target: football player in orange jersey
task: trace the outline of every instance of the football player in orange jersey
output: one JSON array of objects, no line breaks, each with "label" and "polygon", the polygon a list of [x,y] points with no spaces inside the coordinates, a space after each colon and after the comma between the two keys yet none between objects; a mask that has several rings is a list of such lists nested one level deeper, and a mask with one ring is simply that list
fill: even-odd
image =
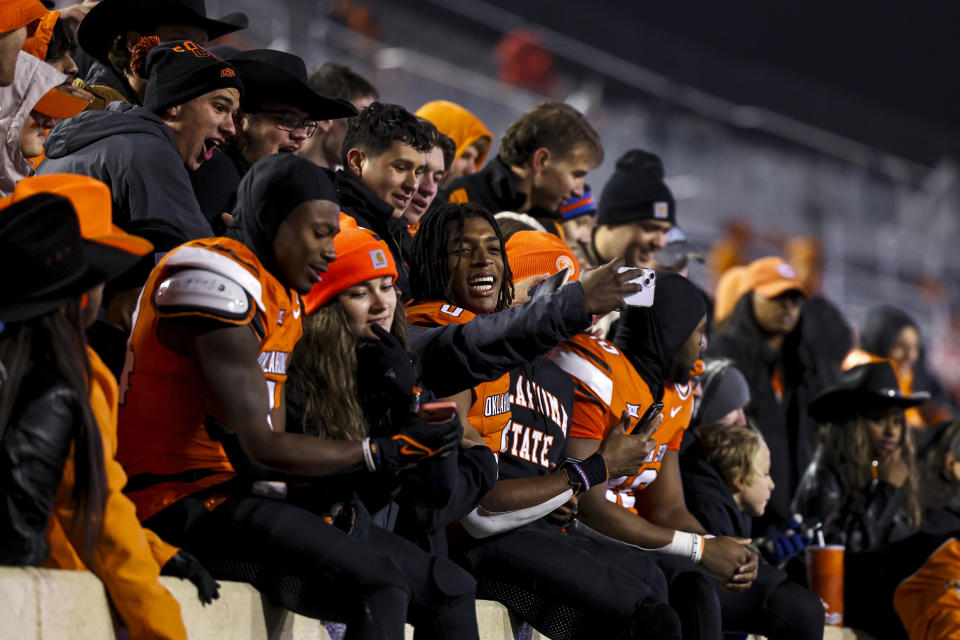
[{"label": "football player in orange jersey", "polygon": [[[356,638],[402,638],[408,616],[426,610],[432,615],[418,632],[428,637],[477,638],[472,579],[448,560],[431,556],[412,544],[378,527],[354,529],[351,523],[330,521],[308,507],[284,499],[287,479],[312,477],[353,470],[387,474],[456,445],[445,428],[364,441],[335,441],[284,432],[286,363],[301,334],[301,293],[307,293],[335,258],[332,239],[338,230],[339,208],[329,175],[308,160],[287,154],[266,157],[253,166],[239,186],[233,237],[192,241],[167,254],[152,273],[138,304],[122,388],[120,455],[131,477],[127,489],[146,524],[172,542],[192,552],[219,578],[250,581],[274,601],[302,614],[347,622]],[[292,579],[302,588],[288,588]]]},{"label": "football player in orange jersey", "polygon": [[[565,632],[579,638],[623,634],[628,627],[648,638],[679,638],[679,620],[665,604],[666,586],[663,574],[648,559],[609,542],[571,538],[543,518],[592,483],[603,483],[608,473],[634,469],[648,452],[649,441],[643,432],[629,438],[621,430],[607,438],[600,453],[581,464],[555,469],[562,461],[573,398],[569,380],[558,370],[569,397],[555,397],[552,386],[538,387],[539,379],[526,385],[529,401],[511,394],[511,373],[492,383],[480,384],[469,398],[457,398],[467,405],[474,401],[467,418],[478,427],[488,446],[499,454],[501,478],[493,492],[461,523],[470,536],[462,535],[451,544],[465,555],[487,597],[500,601],[546,633],[559,632],[557,608],[572,608],[574,621]],[[414,261],[413,274],[424,277],[424,296],[435,295],[434,301],[415,302],[408,311],[414,324],[476,323],[490,317],[513,314],[523,309],[506,310],[511,303],[512,275],[499,228],[488,212],[474,205],[445,205],[426,215],[415,242],[425,262]],[[535,267],[522,260],[525,282],[517,287],[524,294],[531,276],[557,270],[556,246],[529,239],[524,250],[531,252],[547,247],[543,253],[552,258]],[[516,436],[525,426],[511,420],[512,406],[518,406],[527,429],[525,436]],[[554,238],[567,265],[574,266],[573,256],[560,239]],[[523,605],[532,593],[542,604],[534,608]],[[577,577],[584,574],[596,576],[586,583]],[[521,365],[524,376],[531,368]],[[514,437],[513,446],[502,444]]]},{"label": "football player in orange jersey", "polygon": [[[778,638],[793,637],[799,630],[791,625],[790,616],[767,608],[767,596],[784,577],[771,575],[773,580],[754,586],[759,571],[757,556],[746,548],[749,539],[711,536],[689,512],[684,502],[678,459],[679,446],[692,414],[693,399],[689,372],[705,345],[706,310],[701,294],[688,279],[670,272],[658,272],[654,306],[630,308],[622,315],[613,344],[583,335],[566,344],[557,362],[574,377],[578,395],[571,434],[570,455],[579,458],[592,454],[622,408],[641,415],[652,401],[663,400],[664,421],[653,437],[659,446],[635,476],[616,480],[585,494],[579,504],[581,521],[602,533],[640,547],[659,551],[659,562],[671,581],[671,606],[678,609],[685,626],[685,635],[718,637],[721,630],[759,632]],[[704,614],[720,605],[719,617],[711,620]],[[721,582],[707,581],[697,574],[702,570]],[[697,617],[697,630],[686,628]]]}]

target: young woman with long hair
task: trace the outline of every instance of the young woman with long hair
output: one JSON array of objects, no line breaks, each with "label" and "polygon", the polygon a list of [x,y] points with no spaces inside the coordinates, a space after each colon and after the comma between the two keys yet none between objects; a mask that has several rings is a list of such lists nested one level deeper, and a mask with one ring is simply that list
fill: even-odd
[{"label": "young woman with long hair", "polygon": [[921,513],[914,445],[904,417],[905,409],[919,405],[930,396],[920,393],[903,396],[892,368],[887,360],[857,366],[844,373],[839,383],[820,394],[809,406],[809,412],[821,425],[820,442],[813,461],[802,478],[793,502],[793,509],[811,522],[821,521],[827,542],[846,545],[848,551],[866,551],[905,538],[920,526]]},{"label": "young woman with long hair", "polygon": [[74,450],[76,476],[73,497],[79,515],[73,526],[82,527],[87,551],[93,549],[99,537],[106,493],[101,436],[88,402],[91,367],[86,351],[81,296],[99,284],[105,277],[86,260],[76,215],[66,198],[42,193],[7,207],[0,216],[0,272],[20,275],[4,277],[0,290],[0,482],[0,491],[4,496],[4,517],[0,519],[0,564],[43,565],[49,550],[44,538],[54,499],[71,446]]}]

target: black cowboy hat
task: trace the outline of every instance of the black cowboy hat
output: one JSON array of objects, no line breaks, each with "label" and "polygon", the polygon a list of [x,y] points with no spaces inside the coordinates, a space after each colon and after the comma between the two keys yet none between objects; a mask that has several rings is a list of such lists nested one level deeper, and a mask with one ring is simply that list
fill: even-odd
[{"label": "black cowboy hat", "polygon": [[243,12],[232,13],[217,19],[207,18],[204,0],[104,0],[92,8],[80,25],[77,36],[80,47],[90,55],[109,66],[108,52],[116,36],[125,35],[127,31],[147,32],[162,24],[196,26],[205,30],[210,40],[246,28],[250,22]]},{"label": "black cowboy hat", "polygon": [[817,421],[837,421],[863,412],[890,407],[905,409],[917,406],[929,400],[930,394],[926,392],[916,392],[906,397],[901,393],[897,378],[889,361],[879,361],[856,366],[842,373],[838,383],[819,394],[808,406],[808,413]]},{"label": "black cowboy hat", "polygon": [[245,88],[241,106],[245,112],[255,113],[266,103],[286,104],[303,110],[313,119],[324,120],[356,116],[358,111],[349,101],[322,96],[309,86],[306,66],[302,59],[295,55],[270,49],[255,49],[231,55],[227,60],[238,72]]},{"label": "black cowboy hat", "polygon": [[0,211],[0,273],[6,274],[0,281],[0,321],[10,323],[42,315],[59,307],[69,300],[79,296],[117,274],[109,256],[104,256],[111,248],[82,238],[77,217],[73,207],[68,199],[51,193],[40,193],[16,202]]}]

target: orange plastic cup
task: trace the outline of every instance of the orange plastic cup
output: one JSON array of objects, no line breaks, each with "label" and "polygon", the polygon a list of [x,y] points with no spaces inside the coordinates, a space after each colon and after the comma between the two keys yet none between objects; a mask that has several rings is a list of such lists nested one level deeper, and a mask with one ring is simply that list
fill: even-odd
[{"label": "orange plastic cup", "polygon": [[844,553],[845,547],[841,545],[828,545],[823,547],[813,546],[806,548],[806,565],[809,588],[820,597],[826,607],[825,620],[826,624],[832,626],[843,626],[844,600],[843,596],[844,588]]}]

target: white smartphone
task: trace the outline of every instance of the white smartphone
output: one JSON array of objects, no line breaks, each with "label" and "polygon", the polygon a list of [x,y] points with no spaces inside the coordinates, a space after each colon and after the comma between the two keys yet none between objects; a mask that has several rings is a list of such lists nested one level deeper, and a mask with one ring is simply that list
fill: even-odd
[{"label": "white smartphone", "polygon": [[[654,300],[656,281],[656,273],[653,269],[641,268],[641,276],[627,282],[642,285],[642,290],[625,296],[624,300],[629,306],[650,307],[654,304]],[[618,272],[622,272],[630,270],[628,267],[621,267]]]}]

